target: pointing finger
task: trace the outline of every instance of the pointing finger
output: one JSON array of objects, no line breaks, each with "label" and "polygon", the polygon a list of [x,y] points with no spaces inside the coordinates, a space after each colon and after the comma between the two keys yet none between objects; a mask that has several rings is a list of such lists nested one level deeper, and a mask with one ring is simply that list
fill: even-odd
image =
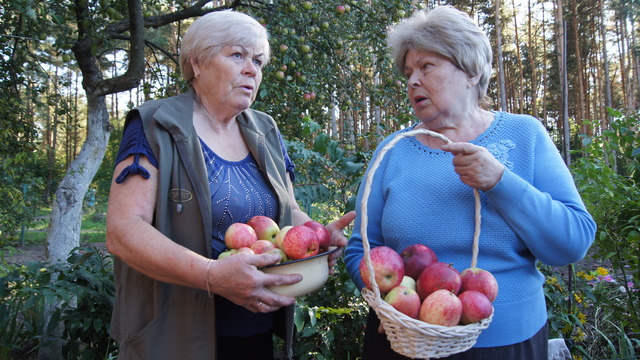
[{"label": "pointing finger", "polygon": [[457,142],[453,143],[450,143],[442,145],[441,149],[450,152],[454,155],[467,155],[472,154],[478,151],[478,147],[470,143],[464,142]]}]

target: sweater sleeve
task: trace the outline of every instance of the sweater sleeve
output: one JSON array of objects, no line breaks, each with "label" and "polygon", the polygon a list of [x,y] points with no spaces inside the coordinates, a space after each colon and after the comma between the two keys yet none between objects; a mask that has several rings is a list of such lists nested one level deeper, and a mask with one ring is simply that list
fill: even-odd
[{"label": "sweater sleeve", "polygon": [[504,218],[519,237],[523,240],[535,257],[544,263],[553,266],[562,266],[582,259],[595,238],[596,224],[586,209],[578,192],[571,174],[549,136],[540,125],[540,131],[537,132],[534,154],[534,183],[530,184],[506,168],[501,180],[494,188],[486,193],[488,199]]}]

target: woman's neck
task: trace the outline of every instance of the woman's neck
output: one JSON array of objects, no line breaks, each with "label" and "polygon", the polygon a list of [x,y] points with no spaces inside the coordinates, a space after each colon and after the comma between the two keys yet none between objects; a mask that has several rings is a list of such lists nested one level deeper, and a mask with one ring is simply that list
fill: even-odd
[{"label": "woman's neck", "polygon": [[[494,116],[491,112],[477,108],[477,110],[461,115],[440,119],[436,119],[428,123],[422,122],[415,127],[418,129],[422,128],[439,133],[445,136],[450,140],[454,142],[466,142],[474,140],[488,128]],[[428,135],[421,136],[422,143],[433,148],[438,148],[442,141]]]}]

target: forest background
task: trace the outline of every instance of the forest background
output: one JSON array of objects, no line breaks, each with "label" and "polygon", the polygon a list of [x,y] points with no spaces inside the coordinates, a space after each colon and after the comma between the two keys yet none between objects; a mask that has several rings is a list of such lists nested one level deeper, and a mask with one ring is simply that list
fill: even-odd
[{"label": "forest background", "polygon": [[[219,1],[127,0],[0,0],[0,146],[0,277],[0,359],[117,358],[117,347],[107,333],[113,296],[111,257],[104,252],[104,219],[112,171],[126,112],[146,100],[170,96],[186,89],[176,63],[181,38],[192,19],[211,11],[231,8],[252,14],[270,31],[273,56],[254,108],[270,113],[279,124],[299,173],[295,191],[300,204],[315,219],[325,223],[354,207],[354,196],[373,149],[383,137],[414,122],[402,77],[394,68],[386,47],[386,28],[420,9],[448,3],[471,14],[491,38],[494,50],[494,74],[489,91],[494,109],[530,114],[541,120],[561,151],[599,228],[597,239],[585,262],[559,269],[539,265],[547,277],[546,289],[552,336],[565,338],[575,359],[628,359],[640,357],[639,281],[640,275],[640,217],[638,108],[640,83],[638,33],[639,2],[619,0],[514,0],[492,1],[326,0]],[[299,299],[296,314],[297,359],[358,359],[367,307],[340,264],[337,273],[320,292]],[[40,250],[44,261],[14,261],[28,245]]]}]

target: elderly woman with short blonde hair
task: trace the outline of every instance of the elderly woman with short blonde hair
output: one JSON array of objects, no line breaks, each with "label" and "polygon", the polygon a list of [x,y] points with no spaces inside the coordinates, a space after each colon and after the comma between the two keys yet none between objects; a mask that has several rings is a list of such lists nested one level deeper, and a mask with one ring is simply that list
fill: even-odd
[{"label": "elderly woman with short blonde hair", "polygon": [[[208,14],[196,20],[184,36],[180,57],[180,67],[192,90],[178,96],[146,102],[128,114],[112,182],[107,219],[107,247],[114,256],[116,294],[110,334],[119,342],[119,360],[138,359],[168,360],[185,359],[274,359],[273,333],[285,339],[285,356],[292,358],[293,308],[294,298],[269,291],[269,286],[292,284],[302,280],[299,274],[278,275],[262,273],[259,268],[276,263],[281,257],[270,254],[241,254],[218,259],[218,255],[225,250],[225,231],[234,222],[246,222],[255,215],[269,216],[281,226],[303,224],[310,219],[297,205],[292,186],[295,168],[288,155],[276,123],[269,115],[250,109],[258,93],[264,67],[269,60],[269,44],[266,29],[250,16],[235,11],[221,11]],[[326,226],[332,236],[332,245],[343,246],[347,243],[341,230],[352,221],[352,213]],[[338,252],[331,255],[330,267],[335,263]]]}]

